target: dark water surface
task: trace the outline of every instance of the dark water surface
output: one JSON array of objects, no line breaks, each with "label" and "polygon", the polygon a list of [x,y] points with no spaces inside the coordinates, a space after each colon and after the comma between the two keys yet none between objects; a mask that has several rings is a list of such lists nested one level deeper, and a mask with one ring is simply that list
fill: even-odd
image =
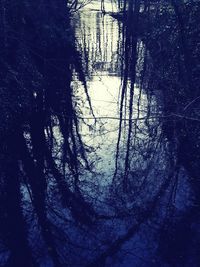
[{"label": "dark water surface", "polygon": [[[117,20],[112,5],[106,4],[107,15],[103,15],[99,10],[101,5],[95,2],[79,13],[75,26],[77,40],[87,75],[88,89],[89,94],[97,121],[95,124],[91,114],[87,112],[86,103],[82,108],[82,115],[89,126],[81,128],[85,143],[95,148],[95,165],[97,173],[87,182],[97,184],[99,192],[92,192],[93,196],[104,202],[99,211],[109,217],[113,217],[112,221],[102,221],[104,235],[109,230],[111,249],[108,245],[107,257],[102,253],[93,264],[97,264],[105,257],[106,266],[183,266],[197,266],[190,253],[197,253],[188,248],[194,242],[193,235],[198,230],[198,216],[195,210],[193,200],[194,195],[192,182],[195,173],[199,176],[198,125],[193,137],[187,132],[189,125],[194,123],[194,118],[184,118],[184,114],[180,113],[190,102],[191,97],[184,96],[184,104],[179,97],[181,93],[177,91],[172,97],[170,88],[174,83],[163,76],[159,76],[162,69],[166,68],[165,55],[164,62],[154,58],[160,47],[153,51],[147,40],[138,35],[137,46],[136,72],[126,77],[126,56],[126,37],[123,28],[123,23]],[[132,102],[133,108],[130,118],[130,90],[134,91]],[[125,88],[126,101],[122,102],[124,108],[120,109],[123,88]],[[154,39],[155,46],[160,44]],[[192,153],[197,155],[190,159]],[[129,123],[131,119],[132,125],[131,129]],[[124,112],[121,117],[119,111]],[[170,46],[165,49],[172,50]],[[119,128],[121,132],[119,141]],[[173,51],[174,57],[177,51]],[[134,86],[131,85],[134,78]],[[130,57],[131,50],[128,51]],[[130,76],[135,74],[135,78]],[[189,145],[192,141],[193,145]]]},{"label": "dark water surface", "polygon": [[[45,0],[39,4],[31,3],[11,4],[0,1],[0,26],[2,58],[0,60],[1,76],[0,97],[1,104],[0,121],[0,266],[5,267],[183,267],[198,267],[200,262],[200,106],[199,86],[200,82],[200,34],[199,1],[193,1],[149,1],[129,1],[123,13],[123,1],[105,1],[105,10],[101,11],[101,1],[92,1],[76,12],[61,1],[57,3]],[[116,2],[121,6],[120,11]]]}]

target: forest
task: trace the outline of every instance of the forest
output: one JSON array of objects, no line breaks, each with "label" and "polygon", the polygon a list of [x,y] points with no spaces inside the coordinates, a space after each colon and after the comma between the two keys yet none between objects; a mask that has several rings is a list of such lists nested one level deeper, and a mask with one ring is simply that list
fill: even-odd
[{"label": "forest", "polygon": [[0,212],[0,266],[5,267],[200,267],[200,15],[200,0],[30,0],[12,1],[0,0]]}]

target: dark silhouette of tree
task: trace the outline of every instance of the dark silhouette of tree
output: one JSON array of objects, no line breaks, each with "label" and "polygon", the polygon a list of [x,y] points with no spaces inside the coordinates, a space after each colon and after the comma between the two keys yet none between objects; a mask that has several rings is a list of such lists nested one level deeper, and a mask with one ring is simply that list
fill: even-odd
[{"label": "dark silhouette of tree", "polygon": [[[37,217],[37,223],[48,254],[55,266],[62,266],[62,261],[56,243],[52,225],[48,217],[48,194],[51,182],[50,176],[54,179],[64,207],[70,210],[72,217],[80,223],[89,225],[95,217],[95,213],[92,207],[84,200],[79,189],[79,171],[81,164],[85,164],[86,168],[90,169],[82,140],[79,131],[79,124],[74,104],[71,82],[73,69],[77,72],[81,81],[84,85],[86,95],[91,109],[92,109],[83,72],[81,68],[81,59],[75,48],[75,40],[70,26],[69,11],[64,1],[58,1],[55,5],[53,1],[10,3],[1,2],[1,35],[2,39],[1,46],[1,104],[2,108],[1,117],[1,141],[2,145],[1,156],[1,234],[4,246],[8,249],[10,255],[6,264],[10,266],[36,266],[40,262],[34,256],[36,248],[31,251],[30,243],[34,237],[29,238],[27,217],[22,189],[28,191],[28,199],[32,202],[33,211]],[[68,183],[70,174],[73,176],[73,184]],[[60,148],[56,146],[58,139],[62,140]],[[60,128],[57,137],[55,131],[56,127]],[[57,158],[59,148],[63,153]],[[61,171],[60,165],[64,166]]]}]

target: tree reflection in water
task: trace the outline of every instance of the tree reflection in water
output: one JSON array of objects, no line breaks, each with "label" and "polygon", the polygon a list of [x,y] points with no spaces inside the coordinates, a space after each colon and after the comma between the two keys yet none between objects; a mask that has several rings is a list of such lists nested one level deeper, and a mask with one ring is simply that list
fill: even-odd
[{"label": "tree reflection in water", "polygon": [[63,1],[53,2],[11,4],[1,1],[1,69],[1,123],[0,134],[1,142],[0,225],[1,249],[0,260],[2,266],[125,266],[199,266],[199,200],[200,193],[199,176],[200,156],[199,120],[199,5],[198,1],[128,1],[110,1],[90,2],[83,10],[75,11],[86,2],[68,1],[68,7]]}]

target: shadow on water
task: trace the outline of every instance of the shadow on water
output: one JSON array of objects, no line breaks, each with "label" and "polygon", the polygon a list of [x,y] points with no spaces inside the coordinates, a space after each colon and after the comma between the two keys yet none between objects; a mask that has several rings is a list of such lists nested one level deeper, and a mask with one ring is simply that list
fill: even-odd
[{"label": "shadow on water", "polygon": [[[61,0],[56,3],[51,2],[11,4],[1,0],[0,12],[1,50],[1,85],[0,90],[1,104],[0,199],[0,266],[73,266],[114,266],[118,267],[145,266],[199,266],[199,253],[198,249],[200,241],[199,224],[200,191],[199,176],[200,157],[199,76],[199,1],[141,1],[137,0],[117,1],[91,1],[84,2],[68,1],[68,6]],[[79,10],[79,5],[85,7]]]}]

